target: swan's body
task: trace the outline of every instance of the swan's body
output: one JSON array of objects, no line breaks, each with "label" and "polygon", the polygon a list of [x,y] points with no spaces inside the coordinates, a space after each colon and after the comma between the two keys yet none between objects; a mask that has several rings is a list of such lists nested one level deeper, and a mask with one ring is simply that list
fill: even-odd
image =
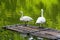
[{"label": "swan's body", "polygon": [[45,18],[43,17],[38,17],[37,21],[35,22],[39,24],[40,22],[41,24],[45,23]]},{"label": "swan's body", "polygon": [[46,22],[46,20],[43,16],[43,9],[41,9],[41,17],[38,17],[38,18],[36,22],[38,24],[42,24]]},{"label": "swan's body", "polygon": [[22,21],[28,21],[28,22],[32,20],[32,18],[28,16],[24,16],[19,19]]},{"label": "swan's body", "polygon": [[[23,16],[23,11],[20,11],[20,12],[22,15],[20,19],[20,21],[28,22],[33,20],[31,17],[27,16]],[[26,26],[27,26],[26,22],[25,25]]]}]

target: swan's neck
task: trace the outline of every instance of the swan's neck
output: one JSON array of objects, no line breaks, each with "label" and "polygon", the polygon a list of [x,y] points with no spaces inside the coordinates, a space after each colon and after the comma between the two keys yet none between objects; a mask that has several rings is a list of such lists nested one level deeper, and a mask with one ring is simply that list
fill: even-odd
[{"label": "swan's neck", "polygon": [[23,13],[20,14],[22,14],[21,17],[23,17]]},{"label": "swan's neck", "polygon": [[43,9],[41,9],[41,17],[43,17]]}]

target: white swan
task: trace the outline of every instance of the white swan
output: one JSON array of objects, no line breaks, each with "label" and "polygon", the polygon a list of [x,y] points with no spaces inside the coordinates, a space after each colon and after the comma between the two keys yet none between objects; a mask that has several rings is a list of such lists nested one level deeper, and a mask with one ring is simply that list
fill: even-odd
[{"label": "white swan", "polygon": [[28,16],[23,16],[23,11],[20,11],[20,12],[22,15],[20,19],[20,21],[24,21],[25,22],[25,26],[27,26],[27,22],[34,20],[30,17]]},{"label": "white swan", "polygon": [[[41,9],[41,17],[38,17],[37,21],[36,22],[37,24],[42,24],[46,22],[46,20],[43,16],[43,9]],[[40,25],[38,26],[41,27]]]}]

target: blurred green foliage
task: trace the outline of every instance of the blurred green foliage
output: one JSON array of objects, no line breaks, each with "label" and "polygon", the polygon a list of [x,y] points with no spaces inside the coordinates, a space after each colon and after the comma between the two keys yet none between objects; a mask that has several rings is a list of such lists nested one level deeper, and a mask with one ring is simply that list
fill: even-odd
[{"label": "blurred green foliage", "polygon": [[30,25],[31,23],[31,25],[35,25],[37,24],[34,24],[37,18],[41,15],[40,12],[41,8],[45,9],[44,10],[44,17],[45,17],[47,21],[46,22],[45,27],[52,28],[59,30],[60,28],[60,0],[0,0],[0,36],[0,40],[10,40],[8,39],[13,40],[26,40],[22,38],[24,37],[20,37],[19,35],[21,34],[14,32],[14,33],[10,31],[2,29],[1,28],[3,26],[17,24],[22,24],[22,23],[19,19],[21,15],[19,12],[19,11],[23,10],[24,14],[25,15],[30,16],[35,20],[33,21],[32,22],[33,23],[29,22]]}]

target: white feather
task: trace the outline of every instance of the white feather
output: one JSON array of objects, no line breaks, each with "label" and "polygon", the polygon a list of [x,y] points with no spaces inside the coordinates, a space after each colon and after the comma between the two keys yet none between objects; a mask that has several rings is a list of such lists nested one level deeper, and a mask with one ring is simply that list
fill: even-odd
[{"label": "white feather", "polygon": [[37,21],[35,22],[38,23],[45,23],[45,21],[46,21],[44,17],[38,17]]},{"label": "white feather", "polygon": [[24,16],[19,19],[22,21],[29,21],[34,20],[30,17],[28,16]]},{"label": "white feather", "polygon": [[38,23],[45,23],[46,21],[46,20],[43,16],[43,9],[41,9],[41,17],[38,17],[37,21],[35,22]]},{"label": "white feather", "polygon": [[22,13],[22,15],[20,19],[20,21],[32,21],[33,19],[31,17],[27,16],[23,16],[23,12],[24,11],[19,12]]}]

